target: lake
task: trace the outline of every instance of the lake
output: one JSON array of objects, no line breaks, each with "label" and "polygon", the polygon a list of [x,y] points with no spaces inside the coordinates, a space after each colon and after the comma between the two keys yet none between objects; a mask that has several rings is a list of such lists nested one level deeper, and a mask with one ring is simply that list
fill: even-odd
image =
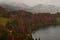
[{"label": "lake", "polygon": [[60,26],[50,26],[48,27],[42,27],[32,33],[32,35],[34,39],[37,38],[37,39],[40,38],[42,40],[60,40]]}]

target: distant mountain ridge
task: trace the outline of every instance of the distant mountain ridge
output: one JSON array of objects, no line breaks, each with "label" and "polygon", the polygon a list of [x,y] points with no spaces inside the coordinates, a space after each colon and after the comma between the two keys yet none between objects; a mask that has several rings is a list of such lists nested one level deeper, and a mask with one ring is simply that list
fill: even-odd
[{"label": "distant mountain ridge", "polygon": [[19,10],[24,10],[29,8],[30,7],[24,4],[17,4],[9,3],[7,4],[0,4],[0,6],[1,6],[6,9],[10,11]]},{"label": "distant mountain ridge", "polygon": [[53,13],[60,12],[60,8],[53,5],[48,5],[40,4],[33,7],[28,6],[24,4],[20,4],[16,3],[16,4],[9,3],[7,4],[0,4],[0,6],[1,6],[10,11],[19,10],[23,10],[35,13]]},{"label": "distant mountain ridge", "polygon": [[31,8],[32,10],[32,12],[35,12],[40,13],[38,12],[42,13],[40,12],[45,13],[47,12],[48,13],[53,13],[60,12],[60,8],[53,5],[45,5],[41,4],[36,6],[35,6]]}]

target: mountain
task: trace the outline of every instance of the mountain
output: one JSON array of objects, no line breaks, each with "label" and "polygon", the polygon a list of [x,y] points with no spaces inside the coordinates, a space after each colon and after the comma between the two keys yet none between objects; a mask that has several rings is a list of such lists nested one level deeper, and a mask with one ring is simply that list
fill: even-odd
[{"label": "mountain", "polygon": [[32,7],[30,11],[34,13],[40,13],[38,12],[43,13],[49,13],[47,12],[52,13],[60,12],[60,8],[53,5],[46,5],[40,4],[38,5],[37,5],[33,7]]},{"label": "mountain", "polygon": [[60,12],[60,8],[53,5],[47,5],[41,4],[31,7],[25,4],[21,3],[6,3],[4,4],[0,4],[0,5],[6,9],[6,10],[10,11],[19,10],[23,10],[28,11],[34,13],[53,13]]},{"label": "mountain", "polygon": [[6,4],[8,3],[3,4],[5,3],[1,4],[0,5],[1,6],[7,10],[9,11],[20,10],[28,10],[30,7],[24,4],[20,3],[21,4],[15,3],[10,3]]}]

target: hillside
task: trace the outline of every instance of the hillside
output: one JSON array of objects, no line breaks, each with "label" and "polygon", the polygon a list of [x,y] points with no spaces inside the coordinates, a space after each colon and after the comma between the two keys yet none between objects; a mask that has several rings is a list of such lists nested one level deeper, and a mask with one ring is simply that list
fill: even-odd
[{"label": "hillside", "polygon": [[53,13],[60,12],[60,8],[53,5],[49,5],[39,4],[32,7],[29,6],[25,4],[21,4],[15,3],[16,4],[10,3],[6,4],[0,4],[1,6],[10,11],[19,10],[23,10],[28,11],[34,13]]}]

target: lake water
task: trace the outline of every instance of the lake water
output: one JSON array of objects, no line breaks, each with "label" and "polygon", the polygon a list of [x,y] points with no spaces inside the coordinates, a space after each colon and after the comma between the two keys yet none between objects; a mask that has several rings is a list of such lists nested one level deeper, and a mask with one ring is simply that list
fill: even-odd
[{"label": "lake water", "polygon": [[52,26],[48,27],[43,27],[36,31],[32,33],[32,35],[34,39],[37,38],[37,39],[40,38],[42,40],[60,40],[60,26]]}]

